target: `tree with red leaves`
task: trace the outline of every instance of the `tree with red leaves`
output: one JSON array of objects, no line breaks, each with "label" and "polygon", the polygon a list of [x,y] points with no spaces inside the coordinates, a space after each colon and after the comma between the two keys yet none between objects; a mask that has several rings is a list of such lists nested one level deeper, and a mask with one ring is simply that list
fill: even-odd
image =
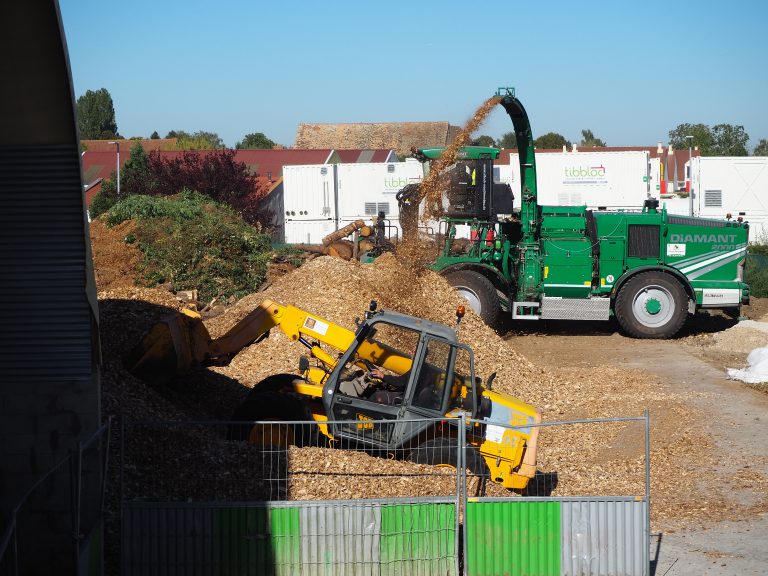
[{"label": "tree with red leaves", "polygon": [[245,163],[235,162],[235,154],[233,150],[224,149],[210,152],[186,151],[175,157],[165,157],[158,151],[151,152],[149,158],[149,168],[155,182],[154,195],[170,195],[175,194],[186,188],[208,196],[217,201],[229,203],[233,199],[241,197],[253,192],[256,186],[256,178],[249,174]]}]

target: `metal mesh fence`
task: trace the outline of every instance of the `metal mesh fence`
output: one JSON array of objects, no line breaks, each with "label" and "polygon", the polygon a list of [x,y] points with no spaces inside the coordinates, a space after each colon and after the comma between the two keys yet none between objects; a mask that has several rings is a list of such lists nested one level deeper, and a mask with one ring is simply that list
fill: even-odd
[{"label": "metal mesh fence", "polygon": [[22,574],[78,574],[91,557],[98,559],[101,553],[92,546],[100,547],[105,471],[110,424],[108,422],[86,442],[81,444],[37,481],[13,510],[8,527],[0,542],[0,576],[16,576]]},{"label": "metal mesh fence", "polygon": [[[364,420],[333,422],[282,421],[278,422],[134,422],[125,423],[123,455],[123,501],[259,501],[324,500],[391,497],[446,496],[456,497],[458,490],[457,466],[459,457],[458,420],[423,420]],[[408,427],[423,429],[416,444],[388,449],[384,444],[395,433],[414,434],[401,430]],[[344,441],[331,441],[326,434],[331,426],[344,433]]]},{"label": "metal mesh fence", "polygon": [[[629,574],[645,574],[648,563],[648,418],[622,418],[527,424],[531,446],[537,446],[535,473],[524,489],[507,489],[498,475],[502,468],[485,442],[516,442],[515,426],[458,418],[454,419],[247,422],[130,422],[123,429],[123,527],[121,565],[124,574],[143,573],[148,566],[168,565],[211,575],[223,566],[242,574],[340,573],[412,574],[507,573],[524,573],[542,565],[556,573],[577,573],[592,565]],[[391,450],[383,445],[400,435],[418,439]]]},{"label": "metal mesh fence", "polygon": [[[616,418],[546,423],[518,427],[488,422],[487,420],[440,419],[319,421],[209,422],[125,422],[123,454],[123,500],[167,502],[275,501],[421,497],[456,497],[465,488],[468,496],[518,497],[647,496],[647,443],[644,418]],[[512,432],[517,428],[537,429],[535,471],[524,488],[505,489],[503,475],[509,473],[488,442],[512,445],[520,439]],[[400,436],[414,439],[393,449],[393,438]],[[519,463],[511,472],[520,472]]]}]

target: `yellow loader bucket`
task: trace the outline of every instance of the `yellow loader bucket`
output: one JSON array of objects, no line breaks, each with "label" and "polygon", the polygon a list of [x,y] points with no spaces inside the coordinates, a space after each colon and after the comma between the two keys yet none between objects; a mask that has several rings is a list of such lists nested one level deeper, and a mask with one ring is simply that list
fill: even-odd
[{"label": "yellow loader bucket", "polygon": [[128,356],[125,363],[129,372],[148,383],[157,386],[168,384],[177,376],[189,372],[191,368],[204,360],[210,337],[198,314],[194,312],[185,310],[181,313],[174,314],[164,318],[153,326]]}]

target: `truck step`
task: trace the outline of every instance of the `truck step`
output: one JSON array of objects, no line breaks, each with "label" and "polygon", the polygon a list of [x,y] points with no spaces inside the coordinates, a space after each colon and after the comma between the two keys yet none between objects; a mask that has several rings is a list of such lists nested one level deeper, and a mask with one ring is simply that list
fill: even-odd
[{"label": "truck step", "polygon": [[540,316],[538,310],[540,306],[540,302],[529,302],[525,301],[521,302],[514,301],[512,309],[512,318],[516,320],[539,320]]},{"label": "truck step", "polygon": [[541,319],[576,320],[608,320],[610,316],[610,298],[588,298],[586,299],[574,298],[548,297],[544,296],[542,300],[541,307]]}]

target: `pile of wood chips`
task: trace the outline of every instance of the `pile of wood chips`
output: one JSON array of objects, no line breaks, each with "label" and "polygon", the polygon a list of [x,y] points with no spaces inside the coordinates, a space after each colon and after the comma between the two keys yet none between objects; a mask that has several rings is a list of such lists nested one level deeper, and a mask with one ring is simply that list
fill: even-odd
[{"label": "pile of wood chips", "polygon": [[[606,366],[599,370],[568,367],[555,371],[543,370],[516,352],[509,344],[468,309],[460,330],[460,339],[474,349],[476,373],[484,379],[496,371],[494,390],[512,395],[541,409],[544,421],[639,416],[647,406],[653,416],[652,483],[654,521],[669,527],[671,521],[702,521],[716,514],[736,513],[718,499],[721,495],[702,479],[702,472],[715,466],[710,440],[696,424],[700,418],[679,395],[668,393],[653,376]],[[149,327],[163,315],[182,306],[180,301],[166,291],[119,287],[99,294],[104,358],[104,409],[107,414],[122,414],[131,419],[183,420],[226,420],[254,384],[274,373],[298,373],[298,360],[307,350],[274,329],[267,339],[240,352],[229,366],[197,371],[171,387],[156,391],[125,371],[121,360]],[[267,290],[249,295],[205,323],[213,338],[222,335],[265,298],[293,305],[351,329],[374,298],[380,306],[454,326],[456,307],[463,303],[438,274],[402,264],[390,253],[370,265],[321,256],[275,281]],[[613,495],[644,496],[644,446],[642,422],[613,422],[605,424],[575,424],[543,428],[539,437],[539,475],[532,483],[530,492],[558,496]],[[451,494],[455,488],[454,477],[429,467],[338,450],[314,448],[291,448],[286,456],[291,475],[284,496],[295,499],[374,498]],[[183,498],[199,481],[203,493],[218,485],[221,496],[257,497],[269,482],[253,469],[257,451],[220,440],[221,434],[211,431],[207,440],[200,431],[177,443],[183,446],[182,456],[165,456],[154,474],[176,479],[183,468],[183,480],[179,480],[174,496]],[[259,481],[245,490],[237,488],[243,467]],[[135,454],[150,453],[159,440],[147,439]],[[494,484],[485,493],[492,495],[511,495]],[[235,487],[222,485],[221,476],[232,475]]]}]

